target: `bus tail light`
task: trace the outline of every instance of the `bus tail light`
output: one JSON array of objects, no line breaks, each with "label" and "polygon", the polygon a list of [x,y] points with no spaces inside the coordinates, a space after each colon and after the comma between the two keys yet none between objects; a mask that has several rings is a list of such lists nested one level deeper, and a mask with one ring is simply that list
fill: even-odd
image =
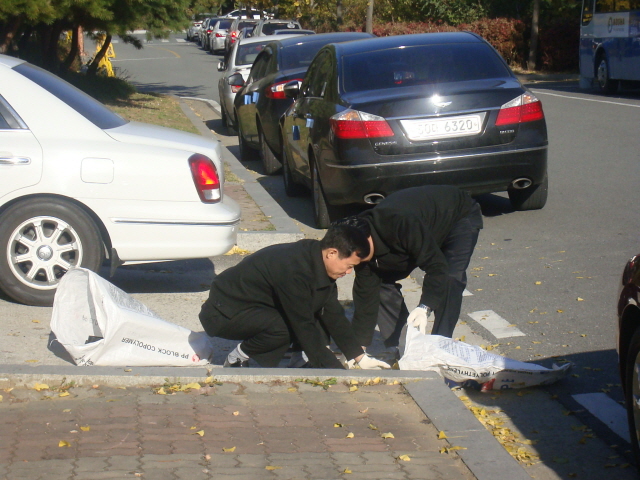
[{"label": "bus tail light", "polygon": [[221,190],[220,179],[215,165],[211,159],[201,154],[194,154],[189,159],[189,163],[194,183],[197,191],[202,202],[207,203],[218,203],[221,199]]},{"label": "bus tail light", "polygon": [[395,135],[387,121],[382,117],[364,112],[348,109],[330,118],[331,128],[337,138],[346,139],[357,139],[368,138],[391,137]]},{"label": "bus tail light", "polygon": [[527,92],[502,105],[497,117],[495,125],[499,126],[523,123],[544,119],[544,114],[540,100],[530,92]]}]

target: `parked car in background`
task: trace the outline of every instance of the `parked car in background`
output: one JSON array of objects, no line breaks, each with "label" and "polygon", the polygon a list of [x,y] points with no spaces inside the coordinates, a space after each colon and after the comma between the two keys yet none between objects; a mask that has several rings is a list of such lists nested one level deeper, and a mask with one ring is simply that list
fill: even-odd
[{"label": "parked car in background", "polygon": [[209,13],[198,14],[194,15],[190,26],[187,31],[187,41],[199,41],[199,34],[203,23],[205,19],[216,15]]},{"label": "parked car in background", "polygon": [[236,123],[234,107],[234,101],[236,94],[241,88],[244,83],[255,60],[266,44],[273,40],[267,37],[252,37],[240,39],[233,48],[226,62],[222,60],[218,65],[218,71],[223,72],[218,83],[218,89],[222,123],[228,129],[229,133],[233,133],[236,127]]},{"label": "parked car in background", "polygon": [[216,54],[224,51],[224,44],[228,29],[229,29],[234,19],[229,17],[230,18],[221,18],[217,21],[213,27],[210,38],[210,44],[209,48],[212,53]]},{"label": "parked car in background", "polygon": [[113,271],[121,264],[210,257],[225,253],[235,244],[240,214],[239,205],[222,193],[224,174],[220,144],[198,135],[142,123],[127,121],[94,99],[52,74],[17,58],[0,55],[0,130],[2,137],[2,153],[0,157],[0,289],[16,301],[31,305],[51,305],[60,278],[71,268],[79,266],[98,271],[107,257]]},{"label": "parked car in background", "polygon": [[258,20],[254,19],[244,19],[241,17],[237,17],[233,22],[227,31],[224,48],[227,53],[231,50],[236,41],[241,29],[251,26],[253,29],[258,22]]},{"label": "parked car in background", "polygon": [[640,254],[634,256],[627,262],[623,271],[621,283],[619,287],[617,310],[617,336],[616,349],[618,354],[620,375],[622,382],[628,419],[630,441],[633,453],[636,460],[636,465],[640,465],[640,330]]},{"label": "parked car in background", "polygon": [[285,93],[296,100],[281,119],[285,188],[291,194],[299,193],[298,184],[312,188],[316,226],[326,228],[333,216],[340,213],[340,206],[351,204],[375,204],[396,190],[427,184],[455,185],[474,194],[507,191],[513,207],[518,210],[540,209],[547,201],[547,130],[541,102],[521,84],[495,49],[479,36],[468,32],[454,32],[393,36],[329,45],[318,52],[301,86],[294,82],[284,88]]},{"label": "parked car in background", "polygon": [[210,50],[210,39],[214,26],[218,20],[218,17],[212,17],[204,20],[201,28],[199,33],[200,43],[201,47],[205,50]]},{"label": "parked car in background", "polygon": [[244,16],[246,18],[251,17],[255,19],[265,18],[269,18],[271,16],[265,11],[261,11],[254,9],[249,9],[249,13],[247,13],[247,9],[236,9],[226,14],[225,13],[225,17],[240,17]]},{"label": "parked car in background", "polygon": [[279,30],[285,30],[302,29],[300,23],[294,20],[274,19],[261,19],[258,23],[254,29],[253,36],[272,35],[274,31]]},{"label": "parked car in background", "polygon": [[302,29],[279,29],[281,30],[277,30],[273,31],[272,35],[290,35],[292,34],[297,35],[311,35],[316,33],[315,31]]},{"label": "parked car in background", "polygon": [[281,168],[281,140],[279,118],[293,101],[284,95],[284,85],[293,80],[301,82],[316,52],[329,43],[346,41],[373,37],[365,32],[339,32],[296,37],[292,38],[288,36],[271,37],[272,41],[266,45],[256,60],[244,85],[235,97],[234,106],[241,160],[251,160],[259,150],[266,174],[273,174]]}]

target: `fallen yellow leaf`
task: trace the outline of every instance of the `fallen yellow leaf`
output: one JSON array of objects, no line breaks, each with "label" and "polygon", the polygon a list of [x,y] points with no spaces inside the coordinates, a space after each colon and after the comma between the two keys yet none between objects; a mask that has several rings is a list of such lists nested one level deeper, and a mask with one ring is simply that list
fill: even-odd
[{"label": "fallen yellow leaf", "polygon": [[70,395],[71,394],[67,391],[63,392],[62,391],[59,395],[59,397],[65,397]]},{"label": "fallen yellow leaf", "polygon": [[234,446],[235,447],[225,448],[223,446],[223,452],[230,453],[235,451],[236,447]]},{"label": "fallen yellow leaf", "polygon": [[167,393],[164,389],[164,387],[159,388],[156,392],[157,394],[162,395],[166,395]]},{"label": "fallen yellow leaf", "polygon": [[349,468],[345,468],[343,472],[343,473],[348,474],[352,474],[352,472]]},{"label": "fallen yellow leaf", "polygon": [[40,321],[38,320],[32,320],[32,323],[40,323]]},{"label": "fallen yellow leaf", "polygon": [[269,465],[265,467],[265,469],[271,471],[283,468],[279,466],[273,466]]},{"label": "fallen yellow leaf", "polygon": [[439,431],[438,438],[439,439],[444,439],[448,438],[444,431]]},{"label": "fallen yellow leaf", "polygon": [[404,454],[406,455],[402,455],[398,457],[399,460],[406,461],[410,461],[410,459],[409,455]]},{"label": "fallen yellow leaf", "polygon": [[583,299],[579,297],[577,297],[577,301],[583,301]]},{"label": "fallen yellow leaf", "polygon": [[68,442],[63,440],[60,440],[58,446],[61,447],[69,447],[72,445]]},{"label": "fallen yellow leaf", "polygon": [[289,390],[287,391],[292,392],[297,392],[297,389],[295,387],[291,387],[287,389]]},{"label": "fallen yellow leaf", "polygon": [[344,426],[343,424],[339,423],[334,423],[334,428],[340,428]]},{"label": "fallen yellow leaf", "polygon": [[355,380],[351,380],[350,383],[352,385],[358,385],[359,383],[359,381]]},{"label": "fallen yellow leaf", "polygon": [[387,438],[395,438],[393,434],[390,432],[386,433],[383,433],[381,436],[381,437],[386,439]]},{"label": "fallen yellow leaf", "polygon": [[540,285],[543,283],[541,281],[537,281],[536,280],[535,285]]},{"label": "fallen yellow leaf", "polygon": [[90,431],[90,426],[81,426],[80,428],[81,430],[86,432]]},{"label": "fallen yellow leaf", "polygon": [[132,370],[131,368],[128,368],[124,369],[124,372],[131,372]]},{"label": "fallen yellow leaf", "polygon": [[234,410],[233,415],[236,416],[240,415],[240,412],[239,411],[235,411]]},{"label": "fallen yellow leaf", "polygon": [[71,412],[71,409],[65,409],[64,408],[63,413],[67,413]]},{"label": "fallen yellow leaf", "polygon": [[378,430],[378,428],[377,427],[370,423],[368,427],[369,429],[374,430]]},{"label": "fallen yellow leaf", "polygon": [[203,437],[205,433],[204,430],[200,430],[194,433],[202,437],[202,435]]},{"label": "fallen yellow leaf", "polygon": [[350,392],[357,391],[358,389],[358,387],[354,385],[350,387],[349,390]]},{"label": "fallen yellow leaf", "polygon": [[214,381],[214,377],[213,376],[209,376],[205,379],[205,383],[212,383]]},{"label": "fallen yellow leaf", "polygon": [[346,438],[353,438],[356,436],[351,432],[349,432],[346,436]]},{"label": "fallen yellow leaf", "polygon": [[44,384],[36,383],[33,388],[37,391],[45,390],[51,388],[46,384]]}]

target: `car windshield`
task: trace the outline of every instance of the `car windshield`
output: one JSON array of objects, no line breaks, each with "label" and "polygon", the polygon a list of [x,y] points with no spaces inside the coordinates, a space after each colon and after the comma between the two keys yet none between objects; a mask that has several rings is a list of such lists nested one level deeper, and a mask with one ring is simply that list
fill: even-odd
[{"label": "car windshield", "polygon": [[389,88],[410,85],[445,83],[509,77],[510,72],[496,52],[484,43],[472,44],[455,44],[424,45],[365,52],[344,56],[342,62],[344,91],[351,92]]},{"label": "car windshield", "polygon": [[61,100],[99,128],[104,129],[115,128],[129,123],[124,119],[90,96],[53,74],[43,69],[27,63],[23,63],[13,69],[18,72]]},{"label": "car windshield", "polygon": [[303,42],[288,46],[283,49],[280,58],[281,70],[295,69],[309,66],[315,55],[323,46],[331,42],[327,41],[325,42]]},{"label": "car windshield", "polygon": [[300,29],[300,26],[294,23],[290,22],[277,22],[272,23],[265,23],[262,28],[262,33],[266,35],[272,35],[275,30],[288,29]]},{"label": "car windshield", "polygon": [[255,43],[243,44],[239,45],[238,50],[236,54],[236,58],[235,63],[237,66],[244,65],[249,65],[253,63],[260,52],[269,41],[266,41],[262,43]]}]

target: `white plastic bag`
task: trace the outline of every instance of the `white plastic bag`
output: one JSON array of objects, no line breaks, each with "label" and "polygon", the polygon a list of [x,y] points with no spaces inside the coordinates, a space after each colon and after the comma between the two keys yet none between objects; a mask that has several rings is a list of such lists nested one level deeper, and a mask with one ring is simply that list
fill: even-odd
[{"label": "white plastic bag", "polygon": [[51,329],[77,365],[130,366],[191,366],[208,364],[213,352],[212,340],[204,333],[197,333],[185,328],[165,321],[153,313],[150,309],[92,271],[82,268],[73,268],[62,277],[55,296],[51,321]]},{"label": "white plastic bag", "polygon": [[409,326],[407,331],[405,351],[398,363],[401,370],[416,370],[435,371],[444,377],[455,382],[465,383],[470,381],[481,385],[483,391],[495,389],[508,389],[550,384],[564,377],[571,367],[570,363],[559,366],[554,364],[552,369],[537,365],[519,361],[491,353],[479,347],[438,335],[426,335],[419,332],[416,328]]}]

